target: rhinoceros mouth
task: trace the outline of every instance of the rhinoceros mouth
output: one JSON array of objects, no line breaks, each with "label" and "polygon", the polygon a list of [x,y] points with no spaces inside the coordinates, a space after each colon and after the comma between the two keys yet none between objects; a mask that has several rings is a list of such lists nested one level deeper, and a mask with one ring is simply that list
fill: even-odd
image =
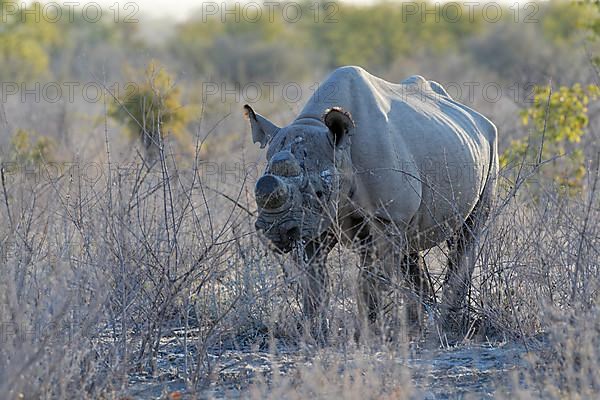
[{"label": "rhinoceros mouth", "polygon": [[283,254],[285,254],[289,253],[296,247],[295,243],[287,242],[289,243],[284,243],[273,241],[272,242],[273,245],[276,250],[277,251]]},{"label": "rhinoceros mouth", "polygon": [[257,220],[255,224],[256,230],[262,234],[261,236],[266,239],[280,251],[286,253],[292,250],[292,249],[297,243],[302,241],[302,228],[300,223],[293,218],[287,218],[283,219],[271,220],[270,216],[262,213]]}]

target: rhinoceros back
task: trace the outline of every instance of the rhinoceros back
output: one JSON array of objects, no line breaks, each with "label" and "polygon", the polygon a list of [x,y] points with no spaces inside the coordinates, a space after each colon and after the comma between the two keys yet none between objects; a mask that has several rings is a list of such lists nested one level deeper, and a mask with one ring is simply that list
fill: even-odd
[{"label": "rhinoceros back", "polygon": [[396,85],[373,76],[360,67],[344,67],[336,70],[320,85],[297,118],[319,118],[329,107],[341,107],[350,112],[356,125],[351,138],[351,154],[355,177],[355,187],[351,201],[360,212],[372,217],[392,221],[414,238],[414,245],[423,248],[433,246],[455,229],[473,209],[486,186],[490,169],[496,161],[496,129],[492,123],[474,110],[453,100],[440,84],[426,80],[420,76],[413,76]]}]

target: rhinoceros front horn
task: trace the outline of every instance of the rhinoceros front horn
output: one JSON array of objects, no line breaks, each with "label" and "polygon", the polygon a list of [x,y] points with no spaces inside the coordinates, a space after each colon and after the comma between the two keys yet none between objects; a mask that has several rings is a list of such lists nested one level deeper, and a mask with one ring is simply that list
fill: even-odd
[{"label": "rhinoceros front horn", "polygon": [[273,210],[282,207],[287,202],[289,197],[288,190],[286,183],[276,176],[268,174],[262,177],[257,181],[255,189],[255,196],[257,205],[261,208],[268,210]]}]

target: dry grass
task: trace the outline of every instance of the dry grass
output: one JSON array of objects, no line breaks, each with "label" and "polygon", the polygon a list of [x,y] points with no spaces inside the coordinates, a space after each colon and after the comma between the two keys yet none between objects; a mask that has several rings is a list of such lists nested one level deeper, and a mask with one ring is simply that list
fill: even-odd
[{"label": "dry grass", "polygon": [[[415,371],[407,365],[419,345],[435,349],[444,343],[431,331],[428,343],[414,344],[373,342],[368,348],[357,346],[353,339],[356,330],[355,279],[358,265],[352,253],[337,247],[330,256],[332,306],[328,312],[332,335],[326,348],[317,347],[304,334],[299,308],[298,281],[302,274],[289,258],[274,255],[254,234],[252,211],[254,207],[246,177],[242,176],[223,190],[214,191],[196,161],[182,169],[166,145],[159,162],[149,171],[139,157],[133,164],[113,163],[108,144],[99,179],[90,180],[89,164],[66,167],[59,173],[48,170],[50,164],[38,165],[36,174],[6,166],[4,171],[0,239],[3,248],[0,276],[0,392],[3,398],[118,398],[129,392],[131,376],[148,375],[153,380],[164,379],[166,343],[176,341],[179,361],[173,375],[181,379],[188,393],[205,390],[219,378],[219,359],[230,349],[244,349],[276,354],[295,352],[293,367],[283,373],[276,362],[270,372],[239,382],[238,396],[257,398],[424,398],[423,382],[435,383],[435,377],[421,379],[421,389],[415,385]],[[539,398],[592,398],[600,393],[600,343],[598,202],[594,175],[581,198],[566,198],[540,186],[517,182],[518,190],[503,190],[480,243],[471,307],[477,333],[470,341],[513,342],[525,346],[528,367],[515,370],[512,382],[500,382],[489,390],[500,397]],[[426,256],[436,282],[442,274],[443,247]]]}]

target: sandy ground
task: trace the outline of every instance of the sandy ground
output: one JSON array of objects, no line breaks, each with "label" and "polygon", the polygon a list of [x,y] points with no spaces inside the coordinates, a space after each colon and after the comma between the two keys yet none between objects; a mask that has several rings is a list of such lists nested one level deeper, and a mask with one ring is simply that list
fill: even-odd
[{"label": "sandy ground", "polygon": [[[247,398],[249,387],[254,384],[270,385],[273,380],[274,373],[280,377],[293,379],[299,368],[308,369],[321,361],[324,353],[337,360],[336,365],[341,375],[344,368],[354,368],[358,352],[348,353],[330,348],[320,350],[280,344],[275,346],[276,350],[267,351],[253,350],[227,350],[216,353],[209,351],[205,363],[210,369],[212,377],[201,385],[202,389],[199,393],[192,394],[186,388],[186,383],[183,377],[186,365],[181,338],[175,336],[165,339],[157,361],[157,374],[130,374],[128,395],[135,399],[151,399],[170,398],[165,394],[179,391],[183,399],[192,398],[220,399]],[[409,371],[416,392],[414,398],[424,399],[493,398],[496,393],[506,393],[518,371],[525,367],[523,357],[527,352],[523,344],[515,343],[463,345],[445,349],[414,349],[407,351],[410,355],[389,357],[389,353],[379,352],[361,353],[363,358],[369,359],[376,368],[381,358],[381,366],[389,370],[391,363],[395,363],[399,370]],[[187,359],[188,365],[196,360],[191,357]]]}]

